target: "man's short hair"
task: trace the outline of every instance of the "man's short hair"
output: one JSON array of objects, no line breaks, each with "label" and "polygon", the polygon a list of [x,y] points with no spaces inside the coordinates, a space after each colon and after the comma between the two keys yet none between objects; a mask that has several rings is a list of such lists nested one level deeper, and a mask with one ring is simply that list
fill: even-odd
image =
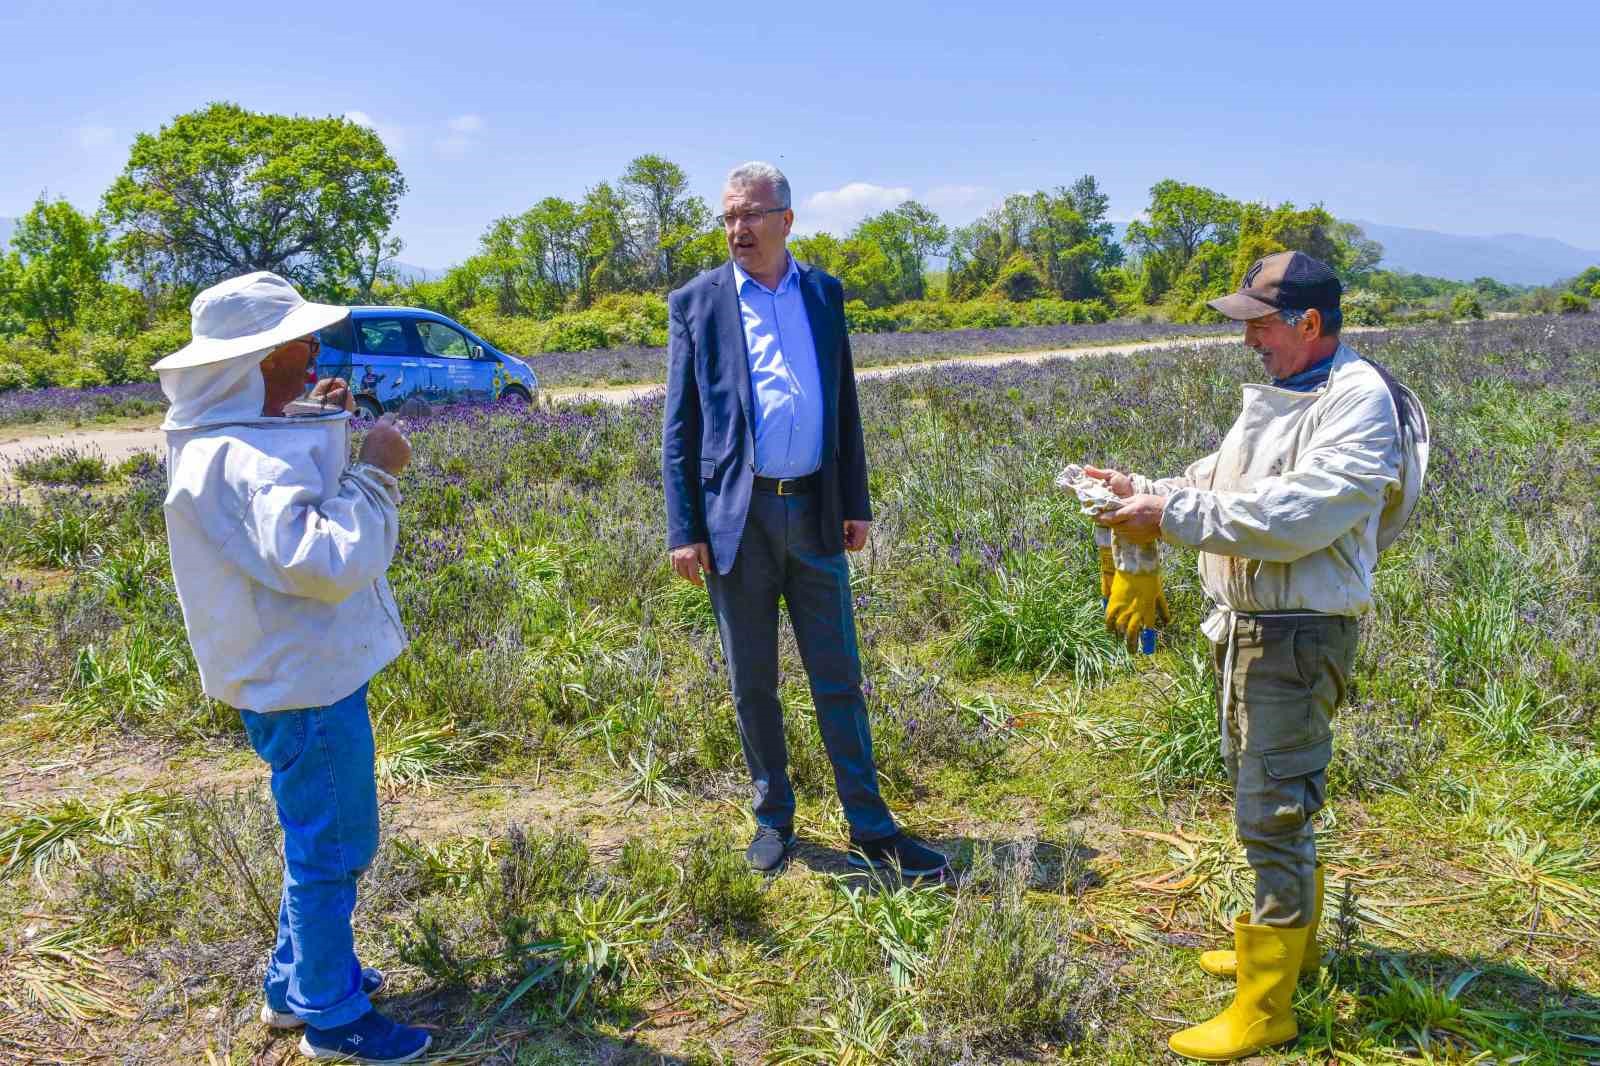
[{"label": "man's short hair", "polygon": [[[1330,337],[1339,335],[1342,327],[1342,309],[1338,308],[1325,309],[1318,308],[1321,318],[1320,336]],[[1297,310],[1284,309],[1278,312],[1279,317],[1289,326],[1295,326],[1302,320],[1309,309]]]},{"label": "man's short hair", "polygon": [[777,205],[787,209],[791,207],[791,192],[789,183],[785,175],[776,167],[769,163],[758,161],[752,161],[741,164],[730,171],[725,180],[725,187],[742,187],[758,184],[767,184],[773,191],[778,201]]}]

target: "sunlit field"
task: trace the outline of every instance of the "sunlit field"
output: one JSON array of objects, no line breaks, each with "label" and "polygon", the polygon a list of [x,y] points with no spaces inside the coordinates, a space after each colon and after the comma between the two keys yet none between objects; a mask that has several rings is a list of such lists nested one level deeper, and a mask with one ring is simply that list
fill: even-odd
[{"label": "sunlit field", "polygon": [[[854,565],[855,603],[882,787],[906,826],[956,859],[954,884],[919,888],[849,874],[847,836],[792,639],[786,633],[784,684],[801,843],[789,869],[770,879],[746,872],[747,779],[706,594],[668,576],[659,466],[661,402],[444,410],[412,424],[416,463],[403,479],[403,535],[391,577],[413,645],[371,685],[386,836],[355,919],[362,960],[390,974],[381,1009],[434,1030],[437,1061],[503,1063],[1119,1063],[1166,1062],[1165,1037],[1223,1006],[1233,987],[1198,970],[1196,948],[1223,946],[1252,881],[1232,836],[1193,553],[1169,551],[1164,575],[1175,616],[1154,657],[1129,657],[1101,628],[1095,551],[1076,504],[1050,487],[1061,464],[1085,459],[1165,475],[1218,445],[1259,365],[1243,346],[1176,346],[1155,352],[1001,368],[950,367],[861,384],[877,523]],[[1365,621],[1353,700],[1340,713],[1320,840],[1329,871],[1325,969],[1295,997],[1302,1039],[1264,1062],[1571,1063],[1600,1052],[1600,317],[1575,315],[1363,334],[1350,338],[1422,395],[1436,434],[1428,491],[1412,526],[1381,562],[1377,612]],[[278,834],[262,767],[231,709],[201,697],[171,582],[161,510],[166,474],[156,458],[109,466],[37,456],[0,505],[0,1062],[298,1062],[295,1043],[254,1020],[279,897]]]}]

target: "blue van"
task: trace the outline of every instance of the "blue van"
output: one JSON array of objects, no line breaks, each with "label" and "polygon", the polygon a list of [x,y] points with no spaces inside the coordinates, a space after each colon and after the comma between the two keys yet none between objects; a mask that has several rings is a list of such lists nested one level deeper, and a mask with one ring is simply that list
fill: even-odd
[{"label": "blue van", "polygon": [[318,378],[341,377],[351,385],[356,399],[358,419],[375,419],[413,399],[429,404],[513,402],[527,404],[537,395],[538,378],[526,360],[501,352],[450,318],[425,309],[387,306],[354,307],[349,318],[318,333],[321,346],[316,368]]}]

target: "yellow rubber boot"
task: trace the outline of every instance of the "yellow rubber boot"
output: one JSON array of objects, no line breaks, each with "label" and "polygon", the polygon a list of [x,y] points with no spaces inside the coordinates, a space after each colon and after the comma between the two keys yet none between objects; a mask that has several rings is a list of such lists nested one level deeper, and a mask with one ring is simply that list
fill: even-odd
[{"label": "yellow rubber boot", "polygon": [[1232,1004],[1213,1019],[1174,1034],[1169,1040],[1169,1048],[1181,1057],[1202,1061],[1230,1061],[1297,1038],[1298,1032],[1291,1001],[1311,926],[1287,928],[1258,926],[1235,920],[1235,939],[1238,964],[1236,995]]},{"label": "yellow rubber boot", "polygon": [[[1310,933],[1300,971],[1302,976],[1314,975],[1320,968],[1322,950],[1317,939],[1317,934],[1323,910],[1324,890],[1324,865],[1318,864],[1315,869],[1315,895],[1311,912]],[[1202,952],[1199,959],[1199,966],[1207,972],[1220,977],[1235,977],[1237,965],[1236,954],[1233,950],[1218,949]]]}]

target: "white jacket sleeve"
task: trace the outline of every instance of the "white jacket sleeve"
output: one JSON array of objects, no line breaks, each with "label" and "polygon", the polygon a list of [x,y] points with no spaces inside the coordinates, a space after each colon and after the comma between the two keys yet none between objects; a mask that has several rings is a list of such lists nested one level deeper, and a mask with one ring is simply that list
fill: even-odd
[{"label": "white jacket sleeve", "polygon": [[1162,520],[1162,538],[1214,554],[1287,564],[1329,546],[1341,535],[1376,515],[1390,486],[1398,482],[1400,458],[1397,419],[1392,401],[1384,389],[1354,391],[1332,403],[1293,467],[1277,476],[1263,478],[1248,491],[1213,491],[1191,486],[1178,488],[1169,495]]},{"label": "white jacket sleeve", "polygon": [[1135,493],[1168,496],[1182,488],[1196,487],[1204,483],[1209,483],[1220,453],[1214,452],[1191,464],[1180,476],[1153,480],[1141,474],[1131,474]]},{"label": "white jacket sleeve", "polygon": [[391,474],[368,464],[355,464],[342,474],[337,495],[320,500],[321,482],[315,470],[300,473],[285,464],[249,494],[236,536],[222,548],[254,579],[278,592],[336,604],[382,577],[391,562],[398,540],[398,482]]}]

